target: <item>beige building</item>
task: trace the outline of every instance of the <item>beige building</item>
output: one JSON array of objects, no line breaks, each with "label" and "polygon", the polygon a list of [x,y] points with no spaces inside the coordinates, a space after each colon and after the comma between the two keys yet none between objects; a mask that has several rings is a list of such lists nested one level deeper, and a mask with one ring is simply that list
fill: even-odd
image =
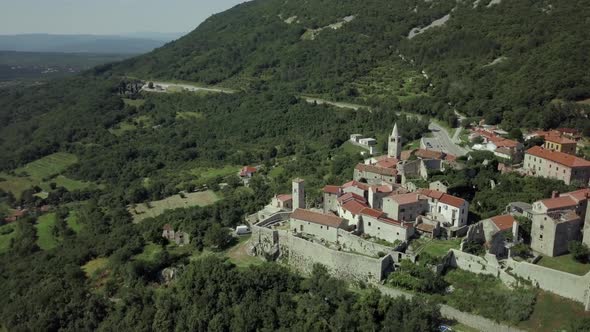
[{"label": "beige building", "polygon": [[394,184],[400,182],[397,179],[397,170],[393,168],[385,168],[377,166],[360,163],[355,167],[354,174],[354,180],[374,185],[380,185],[384,183]]},{"label": "beige building", "polygon": [[409,194],[393,195],[386,197],[383,201],[383,211],[391,218],[401,221],[415,221],[418,216],[428,212],[428,202],[426,197],[422,197],[417,193],[407,193]]},{"label": "beige building", "polygon": [[590,178],[590,161],[565,153],[557,151],[549,150],[537,146],[526,151],[523,168],[529,175],[549,178],[561,180],[568,184],[577,183],[584,186],[588,185]]},{"label": "beige building", "polygon": [[436,191],[434,190],[422,189],[417,192],[427,197],[428,197],[428,213],[433,219],[441,222],[445,226],[460,228],[467,225],[469,204],[466,200],[441,192]]},{"label": "beige building", "polygon": [[294,233],[311,235],[318,239],[335,243],[338,241],[338,228],[346,228],[347,224],[345,219],[330,214],[326,214],[302,209],[297,209],[291,214],[290,221],[290,228]]},{"label": "beige building", "polygon": [[361,220],[359,228],[364,234],[387,241],[394,244],[397,241],[406,241],[414,235],[414,228],[412,223],[401,222],[385,216],[384,212],[369,208],[365,208],[360,212]]}]

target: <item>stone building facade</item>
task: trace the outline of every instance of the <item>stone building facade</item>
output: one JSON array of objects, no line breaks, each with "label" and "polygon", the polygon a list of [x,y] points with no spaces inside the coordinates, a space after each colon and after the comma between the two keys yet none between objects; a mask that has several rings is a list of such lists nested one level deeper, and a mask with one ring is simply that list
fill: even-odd
[{"label": "stone building facade", "polygon": [[561,180],[567,184],[577,183],[585,186],[589,184],[590,178],[590,161],[565,153],[557,151],[549,150],[536,146],[526,151],[523,167],[527,174],[533,176],[543,177]]}]

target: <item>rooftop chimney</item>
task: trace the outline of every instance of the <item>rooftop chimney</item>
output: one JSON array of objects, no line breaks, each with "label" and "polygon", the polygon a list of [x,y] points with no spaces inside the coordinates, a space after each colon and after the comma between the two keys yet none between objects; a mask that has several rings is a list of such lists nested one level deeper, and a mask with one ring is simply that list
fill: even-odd
[{"label": "rooftop chimney", "polygon": [[556,198],[560,196],[560,193],[557,191],[553,191],[552,194],[551,198]]}]

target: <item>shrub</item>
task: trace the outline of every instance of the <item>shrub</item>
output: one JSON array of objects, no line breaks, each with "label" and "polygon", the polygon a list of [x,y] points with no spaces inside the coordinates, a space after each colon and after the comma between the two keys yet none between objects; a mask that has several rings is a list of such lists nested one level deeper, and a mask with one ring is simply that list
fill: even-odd
[{"label": "shrub", "polygon": [[582,263],[587,263],[590,253],[590,251],[587,245],[583,243],[576,241],[570,241],[568,244],[568,249],[572,255],[575,260]]}]

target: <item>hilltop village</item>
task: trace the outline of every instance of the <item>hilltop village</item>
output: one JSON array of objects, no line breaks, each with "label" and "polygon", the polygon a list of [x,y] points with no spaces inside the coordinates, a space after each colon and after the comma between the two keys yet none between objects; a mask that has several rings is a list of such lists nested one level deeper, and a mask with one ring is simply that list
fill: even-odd
[{"label": "hilltop village", "polygon": [[[430,182],[427,188],[419,188],[412,182],[416,179],[427,180],[429,172],[462,167],[455,156],[426,149],[402,150],[403,138],[396,123],[388,139],[387,154],[380,156],[369,156],[356,166],[350,182],[324,186],[321,205],[307,204],[304,179],[293,179],[291,193],[276,195],[266,207],[247,219],[253,234],[250,246],[251,254],[270,260],[283,261],[304,271],[310,271],[316,262],[325,265],[337,276],[349,279],[379,283],[396,273],[405,260],[415,262],[422,256],[420,244],[431,241],[456,239],[460,246],[449,249],[443,259],[437,261],[433,268],[438,271],[453,267],[476,273],[493,275],[508,285],[514,286],[525,280],[535,286],[581,303],[590,310],[590,274],[579,276],[534,264],[543,256],[554,257],[567,254],[575,244],[583,247],[590,244],[590,216],[588,212],[590,163],[572,154],[567,139],[556,133],[536,133],[545,136],[546,140],[543,147],[536,146],[524,151],[522,144],[499,136],[492,131],[475,128],[470,139],[482,139],[473,148],[488,150],[509,160],[525,161],[517,171],[524,175],[554,178],[569,183],[583,184],[582,189],[565,193],[554,191],[551,197],[534,202],[510,202],[503,214],[480,220],[470,220],[469,202],[462,198],[449,194],[445,183],[438,181]],[[530,227],[530,256],[522,255],[523,239],[519,230],[522,223]],[[358,140],[361,135],[353,135],[350,140]],[[499,167],[506,171],[509,167],[501,163]]]}]

